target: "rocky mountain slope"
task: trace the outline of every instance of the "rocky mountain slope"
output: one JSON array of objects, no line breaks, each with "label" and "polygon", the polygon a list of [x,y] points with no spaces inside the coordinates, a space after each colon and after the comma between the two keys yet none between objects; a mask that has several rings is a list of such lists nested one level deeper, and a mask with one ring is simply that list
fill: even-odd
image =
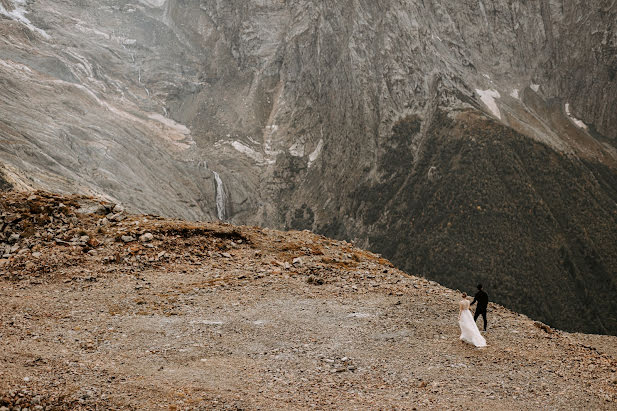
[{"label": "rocky mountain slope", "polygon": [[568,334],[491,303],[486,348],[480,350],[461,342],[456,320],[460,293],[428,280],[403,273],[378,255],[308,232],[287,232],[217,223],[194,223],[126,213],[118,206],[79,196],[64,197],[40,192],[4,195],[0,202],[1,226],[11,245],[0,260],[0,340],[0,408],[41,410],[70,409],[408,409],[426,408],[523,409],[614,409],[617,402],[617,374],[616,337]]},{"label": "rocky mountain slope", "polygon": [[617,193],[617,109],[617,3],[611,0],[471,1],[397,1],[233,0],[222,2],[163,0],[122,1],[2,0],[0,4],[0,186],[95,194],[117,201],[136,211],[196,219],[218,219],[277,228],[309,229],[332,237],[349,239],[391,258],[397,266],[459,288],[483,280],[495,300],[561,328],[617,334]]}]

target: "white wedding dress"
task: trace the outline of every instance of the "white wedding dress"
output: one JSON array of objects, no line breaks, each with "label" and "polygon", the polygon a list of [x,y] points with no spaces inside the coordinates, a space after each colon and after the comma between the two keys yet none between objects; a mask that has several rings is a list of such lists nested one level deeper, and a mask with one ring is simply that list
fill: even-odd
[{"label": "white wedding dress", "polygon": [[459,302],[460,311],[459,325],[461,330],[460,340],[464,341],[477,347],[486,347],[486,340],[480,333],[478,328],[469,309],[470,305],[468,300],[465,299]]}]

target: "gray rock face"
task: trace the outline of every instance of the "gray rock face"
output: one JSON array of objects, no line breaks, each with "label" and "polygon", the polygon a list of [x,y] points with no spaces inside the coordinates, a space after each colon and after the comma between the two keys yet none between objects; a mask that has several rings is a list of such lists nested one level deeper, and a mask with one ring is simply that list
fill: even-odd
[{"label": "gray rock face", "polygon": [[[177,0],[29,1],[1,0],[0,23],[0,187],[36,188],[97,194],[137,211],[196,219],[226,219],[232,222],[314,230],[336,237],[350,238],[387,256],[410,272],[423,273],[457,288],[479,280],[491,283],[493,298],[557,326],[617,333],[616,306],[608,303],[598,312],[579,308],[617,294],[617,257],[609,242],[617,238],[615,228],[602,227],[600,221],[614,222],[617,121],[617,5],[614,1],[544,0],[533,2],[505,0],[393,1],[239,0],[217,1]],[[544,278],[529,261],[545,261],[548,283],[564,282],[562,298],[554,299],[552,290],[539,295],[552,303],[538,303],[520,282]],[[582,282],[612,280],[608,289],[580,291]],[[526,244],[516,251],[490,241],[496,238]],[[560,314],[559,304],[572,300],[573,312]],[[507,224],[530,214],[528,227]],[[450,232],[482,226],[470,236]],[[521,234],[517,238],[494,236],[504,230]],[[574,180],[582,184],[576,193],[568,192]]]}]

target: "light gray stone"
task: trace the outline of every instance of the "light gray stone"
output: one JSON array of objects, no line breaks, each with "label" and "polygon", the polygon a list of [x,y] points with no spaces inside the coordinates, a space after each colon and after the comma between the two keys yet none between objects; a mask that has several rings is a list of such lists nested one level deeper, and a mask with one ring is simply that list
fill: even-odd
[{"label": "light gray stone", "polygon": [[154,238],[154,237],[152,233],[145,233],[141,235],[139,239],[142,242],[151,242]]}]

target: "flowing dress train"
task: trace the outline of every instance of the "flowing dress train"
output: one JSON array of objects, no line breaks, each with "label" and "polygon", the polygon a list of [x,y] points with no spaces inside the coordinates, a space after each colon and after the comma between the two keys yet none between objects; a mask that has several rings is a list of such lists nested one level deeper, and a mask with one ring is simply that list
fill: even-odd
[{"label": "flowing dress train", "polygon": [[460,302],[460,308],[461,310],[459,320],[459,324],[461,331],[460,339],[463,341],[478,347],[483,347],[487,346],[485,338],[481,334],[474,320],[471,312],[469,309],[470,304],[468,300],[465,299]]}]

